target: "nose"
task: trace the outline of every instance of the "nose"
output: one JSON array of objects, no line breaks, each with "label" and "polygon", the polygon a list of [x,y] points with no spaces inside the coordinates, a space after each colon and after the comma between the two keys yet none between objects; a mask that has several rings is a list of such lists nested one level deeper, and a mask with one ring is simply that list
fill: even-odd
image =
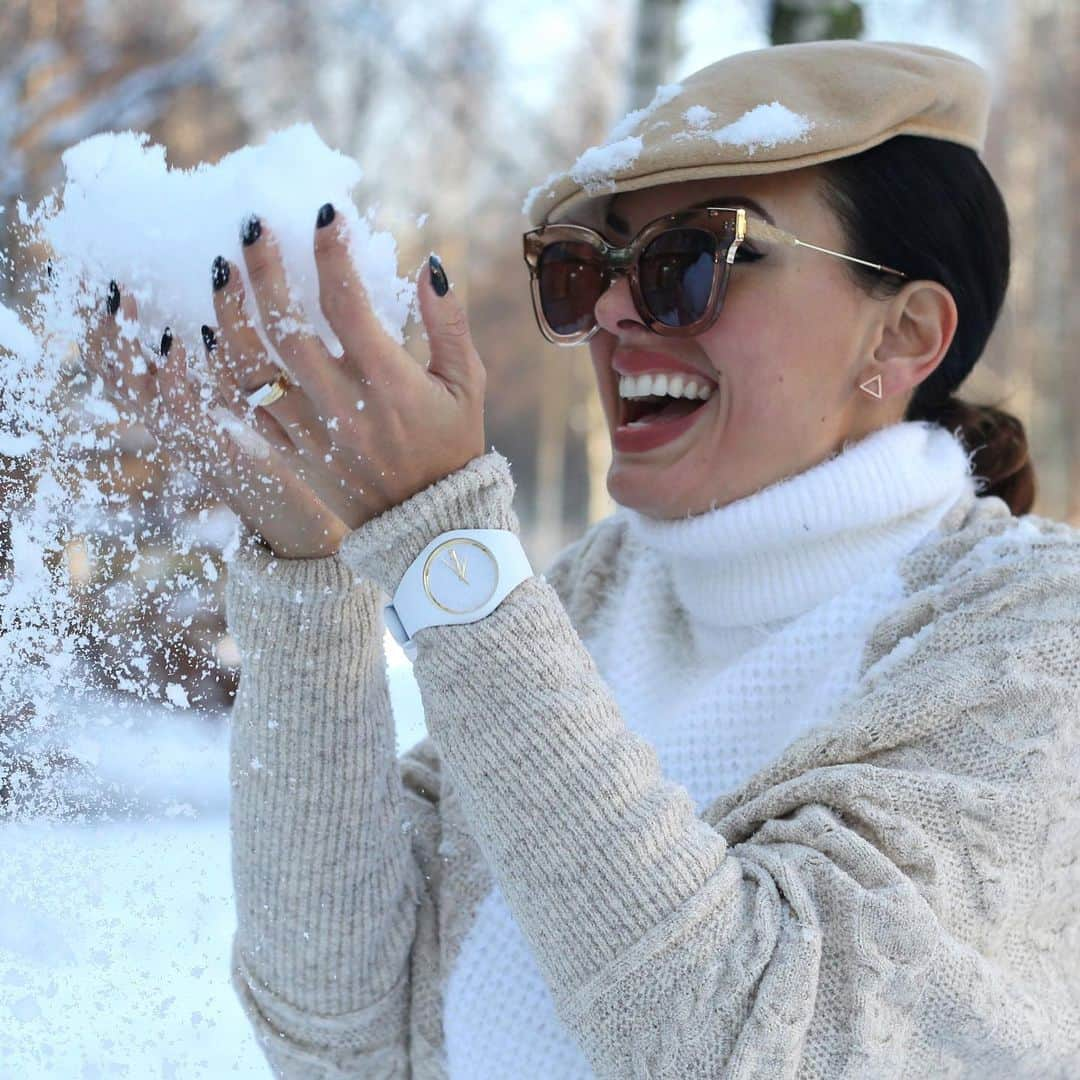
[{"label": "nose", "polygon": [[634,304],[627,273],[617,272],[612,283],[596,302],[594,309],[595,318],[600,328],[614,334],[622,333],[631,326],[646,329]]}]

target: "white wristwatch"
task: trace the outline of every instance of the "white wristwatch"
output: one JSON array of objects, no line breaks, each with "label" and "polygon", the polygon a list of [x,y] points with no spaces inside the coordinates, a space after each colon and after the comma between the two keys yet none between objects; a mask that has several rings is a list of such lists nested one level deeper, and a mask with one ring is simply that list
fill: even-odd
[{"label": "white wristwatch", "polygon": [[432,626],[475,622],[491,613],[515,587],[534,573],[517,536],[508,530],[488,529],[465,529],[444,532],[431,541],[408,567],[384,613],[387,627],[410,659],[416,660],[416,648],[413,637],[418,630]]}]

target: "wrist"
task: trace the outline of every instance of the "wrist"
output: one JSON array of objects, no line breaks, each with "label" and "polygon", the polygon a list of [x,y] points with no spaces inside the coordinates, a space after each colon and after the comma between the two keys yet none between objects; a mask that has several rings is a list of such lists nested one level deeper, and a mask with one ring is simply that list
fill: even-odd
[{"label": "wrist", "polygon": [[428,543],[408,567],[384,612],[386,626],[411,659],[417,659],[415,636],[420,631],[431,627],[472,623],[490,614],[523,581],[532,577],[532,568],[516,534],[510,530],[492,529],[458,529],[441,533]]},{"label": "wrist", "polygon": [[406,571],[426,545],[442,533],[460,529],[497,529],[517,533],[520,526],[512,507],[514,488],[508,461],[495,450],[472,459],[464,466],[350,532],[341,544],[340,557],[357,576],[373,580],[392,597]]}]

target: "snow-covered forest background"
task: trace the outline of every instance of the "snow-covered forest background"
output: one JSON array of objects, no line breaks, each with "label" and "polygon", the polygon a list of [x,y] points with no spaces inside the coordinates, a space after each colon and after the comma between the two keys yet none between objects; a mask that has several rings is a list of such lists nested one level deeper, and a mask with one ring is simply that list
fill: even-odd
[{"label": "snow-covered forest background", "polygon": [[[535,326],[521,251],[522,201],[531,187],[599,141],[624,113],[649,101],[656,89],[726,55],[775,42],[833,36],[915,41],[954,49],[991,69],[996,89],[986,158],[1006,197],[1013,223],[1014,265],[1004,317],[961,397],[998,404],[1023,420],[1040,478],[1035,512],[1080,525],[1080,387],[1075,354],[1080,318],[1073,296],[1080,248],[1080,4],[1069,0],[555,0],[514,4],[481,0],[171,0],[5,0],[0,13],[0,303],[19,308],[48,255],[20,237],[18,204],[34,205],[62,180],[61,152],[97,132],[136,129],[166,146],[173,166],[212,162],[295,121],[310,121],[327,143],[360,161],[366,175],[354,196],[397,241],[403,269],[437,250],[469,314],[488,373],[487,439],[512,461],[527,551],[538,568],[611,507],[604,485],[609,447],[586,352],[546,345]],[[146,432],[117,426],[109,449],[90,448],[82,460],[87,476],[104,495],[106,511],[77,532],[51,537],[41,561],[54,609],[15,604],[29,511],[49,497],[39,448],[0,438],[0,656],[0,1078],[203,1077],[269,1074],[228,985],[228,952],[234,922],[229,872],[228,710],[239,677],[237,649],[225,626],[222,597],[233,516],[195,483],[165,499],[171,463],[145,460]],[[388,669],[402,752],[424,735],[423,716],[407,661],[388,640]],[[44,678],[25,681],[16,665],[37,665]]]}]

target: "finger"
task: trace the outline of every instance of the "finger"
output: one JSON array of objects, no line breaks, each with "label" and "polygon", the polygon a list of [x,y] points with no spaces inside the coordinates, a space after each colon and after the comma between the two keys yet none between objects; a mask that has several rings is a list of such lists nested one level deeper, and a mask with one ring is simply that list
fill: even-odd
[{"label": "finger", "polygon": [[[228,381],[239,389],[252,389],[270,382],[283,373],[278,364],[270,357],[256,328],[248,308],[243,281],[236,267],[222,257],[217,257],[212,268],[213,300],[217,325],[214,334],[215,347],[207,349],[212,376],[224,386],[226,370],[232,378]],[[229,404],[242,412],[246,407],[246,401],[242,393],[234,400],[229,399]]]},{"label": "finger", "polygon": [[453,393],[471,395],[484,392],[484,368],[473,340],[465,311],[450,288],[444,269],[437,255],[432,254],[424,270],[419,287],[419,303],[421,315],[429,338],[430,356],[428,372],[441,380]]},{"label": "finger", "polygon": [[126,421],[132,423],[151,423],[158,406],[157,386],[154,376],[156,365],[149,351],[136,336],[139,325],[137,305],[134,297],[115,282],[111,282],[100,320],[89,337],[83,354],[88,366],[101,377],[106,394],[118,407]]},{"label": "finger", "polygon": [[345,356],[352,365],[369,377],[377,372],[379,363],[389,342],[386,331],[371,305],[368,294],[356,271],[349,249],[348,226],[343,216],[336,213],[332,204],[326,203],[318,212],[314,237],[314,251],[319,283],[319,297],[321,310],[343,347]]},{"label": "finger", "polygon": [[[238,412],[232,411],[231,416],[263,438],[280,456],[285,466],[300,480],[312,488],[328,509],[341,517],[353,514],[355,499],[349,477],[344,474],[327,441],[326,432],[321,424],[296,421],[283,422],[263,408]],[[208,328],[204,340],[210,364],[216,366],[216,384],[223,401],[243,399],[243,390],[236,384],[230,367],[214,360],[220,351],[220,343],[214,341],[213,328]],[[246,433],[225,421],[221,421],[229,434],[245,439]],[[298,400],[303,397],[302,388],[294,385],[287,390],[286,397],[295,395]],[[310,402],[298,406],[301,412],[311,412]]]},{"label": "finger", "polygon": [[[214,327],[203,327],[203,339],[209,367],[216,389],[223,401],[236,417],[246,424],[255,425],[254,415],[269,414],[270,424],[256,425],[256,431],[268,427],[273,436],[270,441],[280,450],[293,449],[299,453],[321,458],[329,448],[325,430],[315,409],[299,384],[290,383],[284,395],[272,402],[253,409],[248,397],[256,388],[284,374],[275,365],[271,365],[274,374],[267,380],[265,364],[243,359],[234,364],[229,352],[228,339]],[[247,386],[242,383],[244,369],[250,367],[262,373],[246,375],[251,382]]]},{"label": "finger", "polygon": [[120,289],[115,281],[110,281],[108,288],[92,308],[80,305],[77,311],[84,321],[87,331],[82,343],[81,354],[87,368],[103,377],[115,367],[118,357],[118,329],[115,317],[118,313],[121,301]]},{"label": "finger", "polygon": [[[268,355],[250,316],[243,282],[237,268],[224,259],[215,260],[213,273],[214,293],[213,301],[219,322],[212,347],[206,337],[208,362],[212,375],[229,407],[246,422],[253,423],[251,393],[285,374]],[[321,417],[301,385],[292,382],[284,395],[271,402],[255,406],[257,411],[268,413],[274,422],[273,428],[286,431],[296,448],[322,455],[328,446]]]},{"label": "finger", "polygon": [[290,293],[278,244],[270,229],[260,221],[255,238],[243,247],[245,262],[260,319],[268,337],[295,381],[299,382],[319,409],[328,413],[331,404],[349,393],[347,379],[320,339],[309,327],[303,311]]},{"label": "finger", "polygon": [[183,445],[195,465],[211,465],[228,438],[250,457],[269,459],[272,449],[265,441],[226,408],[224,402],[216,393],[204,391],[189,380],[186,353],[182,345],[175,343],[170,351],[168,360],[161,368],[158,376],[169,432],[177,444]]},{"label": "finger", "polygon": [[161,360],[157,376],[158,392],[161,405],[159,416],[159,436],[165,441],[173,445],[189,446],[194,438],[201,410],[196,399],[197,390],[190,384],[187,375],[187,357],[184,345],[178,340],[174,340]]}]

